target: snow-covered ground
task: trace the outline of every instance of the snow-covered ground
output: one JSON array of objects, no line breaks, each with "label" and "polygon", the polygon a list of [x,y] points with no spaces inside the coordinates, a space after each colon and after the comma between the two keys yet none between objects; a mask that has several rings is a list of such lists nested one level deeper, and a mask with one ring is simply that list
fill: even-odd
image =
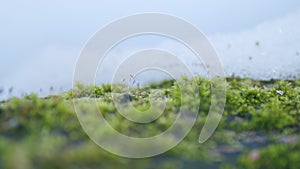
[{"label": "snow-covered ground", "polygon": [[283,79],[292,78],[300,78],[300,11],[296,12],[278,19],[260,24],[254,28],[242,31],[211,36],[210,38],[218,51],[226,73],[229,76],[233,74],[244,77],[248,77],[256,79],[268,79],[273,78],[278,79],[285,78]]}]

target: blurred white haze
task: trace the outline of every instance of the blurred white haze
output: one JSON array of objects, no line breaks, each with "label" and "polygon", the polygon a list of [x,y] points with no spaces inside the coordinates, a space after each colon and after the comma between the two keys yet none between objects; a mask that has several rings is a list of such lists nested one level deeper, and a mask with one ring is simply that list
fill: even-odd
[{"label": "blurred white haze", "polygon": [[[257,1],[249,2],[235,13],[233,11],[240,7],[236,5],[236,1],[230,0],[225,8],[212,15],[211,11],[217,10],[221,7],[215,7],[213,3],[207,3],[207,9],[199,6],[199,14],[193,4],[180,7],[181,3],[175,0],[173,6],[165,3],[154,2],[158,7],[149,3],[143,4],[139,3],[134,7],[121,5],[125,9],[110,11],[103,8],[111,8],[116,7],[108,2],[101,2],[108,7],[103,7],[98,1],[99,9],[92,5],[80,8],[81,4],[75,4],[74,9],[66,3],[58,7],[45,4],[41,2],[31,1],[37,3],[36,7],[28,5],[29,10],[16,10],[12,13],[12,9],[22,9],[11,4],[0,4],[1,37],[0,78],[0,100],[13,96],[20,96],[25,93],[36,92],[43,96],[52,93],[57,93],[71,89],[74,68],[81,49],[92,34],[110,22],[119,18],[133,14],[145,12],[162,12],[183,18],[197,27],[206,35],[217,51],[225,72],[227,76],[244,77],[267,80],[272,79],[287,79],[300,78],[300,3],[296,1],[266,2],[270,3],[270,8],[264,7],[263,2]],[[169,51],[177,56],[195,71],[205,76],[205,69],[202,63],[195,60],[192,52],[180,43],[162,36],[147,35],[139,37],[134,37],[117,45],[106,57],[97,74],[97,84],[109,82],[115,68],[122,59],[135,51],[150,48],[156,48]],[[165,76],[157,74],[146,73],[139,79],[145,83],[160,79]],[[172,66],[172,62],[162,59],[161,62],[165,62],[167,66]],[[212,19],[208,20],[203,19],[205,14]],[[49,9],[54,9],[56,13],[51,13]],[[291,3],[284,7],[284,3]],[[216,8],[209,11],[209,7]],[[56,5],[60,2],[54,1]],[[248,7],[253,9],[248,11]],[[97,13],[98,9],[102,12]],[[240,12],[240,16],[236,16]],[[92,15],[96,15],[93,19]]]},{"label": "blurred white haze", "polygon": [[[261,80],[278,79],[289,79],[300,78],[300,12],[296,12],[278,19],[260,24],[252,28],[243,30],[238,32],[215,34],[207,37],[215,47],[219,55],[220,60],[223,66],[226,76],[244,77]],[[98,71],[99,82],[109,82],[114,73],[110,70],[115,70],[118,65],[124,57],[128,56],[136,51],[149,48],[153,48],[164,49],[174,54],[189,66],[196,73],[198,73],[203,76],[208,76],[205,72],[205,68],[202,63],[195,59],[192,52],[180,43],[165,37],[156,37],[152,35],[145,35],[142,37],[135,37],[124,42],[120,45],[114,48],[111,53],[107,55],[107,58],[100,67],[103,68]],[[149,73],[144,75],[143,79],[152,81],[160,78],[154,76],[151,79],[151,73]],[[162,57],[161,62],[165,62],[166,66],[177,67],[169,60],[164,60]],[[137,42],[145,42],[141,44]]]}]

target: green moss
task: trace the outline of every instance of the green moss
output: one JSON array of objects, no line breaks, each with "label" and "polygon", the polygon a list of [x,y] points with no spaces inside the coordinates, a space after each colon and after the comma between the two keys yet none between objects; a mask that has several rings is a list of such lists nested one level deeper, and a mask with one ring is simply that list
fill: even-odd
[{"label": "green moss", "polygon": [[[157,120],[145,125],[130,122],[118,113],[111,96],[112,92],[121,92],[121,87],[117,85],[87,86],[76,84],[76,88],[59,95],[51,95],[41,99],[33,93],[22,98],[13,98],[0,102],[0,168],[18,168],[18,165],[28,168],[165,168],[180,168],[183,163],[192,166],[211,166],[220,166],[220,164],[227,164],[222,167],[251,168],[294,168],[299,165],[300,157],[300,151],[299,144],[281,143],[278,139],[292,135],[298,136],[300,126],[300,80],[289,81],[285,80],[257,81],[248,79],[228,78],[227,84],[225,112],[221,122],[215,134],[205,144],[199,144],[197,140],[210,106],[211,92],[211,82],[203,78],[192,79],[199,87],[200,100],[194,100],[194,94],[199,92],[190,86],[190,80],[186,79],[180,83],[184,83],[185,89],[180,89],[178,84],[170,79],[157,84],[152,84],[143,88],[131,88],[132,105],[139,110],[148,110],[150,101],[150,92],[157,99],[164,99],[167,103],[165,111]],[[72,99],[81,102],[87,97],[95,98],[98,109],[112,126],[121,133],[131,136],[146,137],[158,134],[168,129],[177,117],[177,113],[181,105],[187,110],[191,110],[200,102],[199,116],[192,130],[179,145],[165,154],[161,157],[138,160],[117,157],[97,147],[88,137],[82,129],[73,108]],[[259,152],[259,157],[254,161],[248,158],[255,151]],[[182,98],[181,90],[188,92],[188,97]],[[250,137],[248,133],[254,133]]]},{"label": "green moss", "polygon": [[262,150],[256,152],[255,151],[256,155],[254,155],[254,152],[247,153],[241,156],[239,160],[239,164],[240,168],[247,169],[264,169],[283,168],[294,169],[298,169],[300,165],[300,145],[298,144],[284,145],[286,144],[276,144],[260,149]]}]

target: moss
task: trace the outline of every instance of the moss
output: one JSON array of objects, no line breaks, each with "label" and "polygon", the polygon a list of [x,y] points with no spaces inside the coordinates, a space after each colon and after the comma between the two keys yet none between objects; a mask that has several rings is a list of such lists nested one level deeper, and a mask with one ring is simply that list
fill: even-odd
[{"label": "moss", "polygon": [[[263,148],[259,151],[255,152],[246,153],[239,158],[239,164],[240,168],[247,169],[264,169],[283,168],[294,169],[298,169],[300,165],[300,147],[299,143],[297,144],[288,145],[282,144],[277,144],[271,145],[265,148]],[[256,155],[253,154],[255,153]]]},{"label": "moss", "polygon": [[[199,87],[200,100],[195,100],[193,95],[199,91],[189,86],[191,81],[186,79],[182,82],[186,88],[180,89],[178,83],[168,79],[158,84],[152,84],[143,88],[132,88],[132,97],[131,104],[140,110],[148,110],[150,101],[150,92],[155,93],[155,99],[164,99],[167,103],[165,111],[157,120],[145,125],[130,122],[118,113],[111,96],[112,92],[121,92],[121,87],[117,85],[87,86],[77,84],[75,89],[58,95],[50,95],[44,98],[40,98],[33,93],[22,98],[13,98],[0,102],[0,168],[18,168],[17,162],[25,168],[138,168],[179,168],[186,163],[190,166],[207,166],[207,163],[219,166],[224,163],[224,168],[232,167],[239,168],[294,168],[299,165],[300,149],[299,144],[281,143],[278,138],[294,135],[298,136],[300,123],[300,80],[289,81],[284,80],[257,81],[249,79],[227,78],[227,84],[225,112],[221,122],[214,135],[203,145],[197,142],[200,130],[203,126],[210,105],[211,93],[211,85],[209,80],[202,78],[193,79]],[[161,157],[138,160],[117,157],[97,147],[88,137],[82,129],[74,111],[71,99],[82,102],[83,98],[90,97],[96,99],[99,110],[114,128],[124,134],[139,137],[146,137],[156,135],[169,128],[177,116],[177,112],[182,104],[186,110],[191,110],[200,102],[199,116],[192,130],[179,145],[165,154]],[[260,155],[255,162],[248,158],[254,152]],[[181,98],[181,89],[188,93],[188,97]]]}]

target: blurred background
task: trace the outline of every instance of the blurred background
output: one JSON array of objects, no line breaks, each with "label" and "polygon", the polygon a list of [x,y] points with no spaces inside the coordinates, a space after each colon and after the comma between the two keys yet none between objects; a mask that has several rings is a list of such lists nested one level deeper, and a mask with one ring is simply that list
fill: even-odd
[{"label": "blurred background", "polygon": [[[296,0],[285,1],[281,0],[276,1],[270,0],[261,1],[257,0],[245,1],[233,0],[219,1],[215,0],[207,1],[181,1],[177,0],[153,1],[117,1],[113,0],[107,1],[73,1],[69,0],[63,1],[14,1],[0,1],[0,40],[0,89],[1,93],[0,99],[5,99],[12,96],[19,96],[26,93],[34,92],[44,95],[51,93],[57,93],[70,89],[72,84],[73,71],[79,54],[85,43],[95,32],[114,20],[133,14],[148,12],[159,12],[177,16],[191,23],[204,33],[215,47],[222,63],[227,76],[246,77],[257,79],[291,79],[300,77],[300,1]],[[99,83],[108,81],[101,72],[109,72],[111,64],[116,64],[121,57],[139,48],[153,47],[173,50],[174,53],[183,56],[180,58],[187,60],[187,52],[177,44],[165,38],[149,38],[145,37],[134,39],[113,50],[106,67],[99,71]]]}]

